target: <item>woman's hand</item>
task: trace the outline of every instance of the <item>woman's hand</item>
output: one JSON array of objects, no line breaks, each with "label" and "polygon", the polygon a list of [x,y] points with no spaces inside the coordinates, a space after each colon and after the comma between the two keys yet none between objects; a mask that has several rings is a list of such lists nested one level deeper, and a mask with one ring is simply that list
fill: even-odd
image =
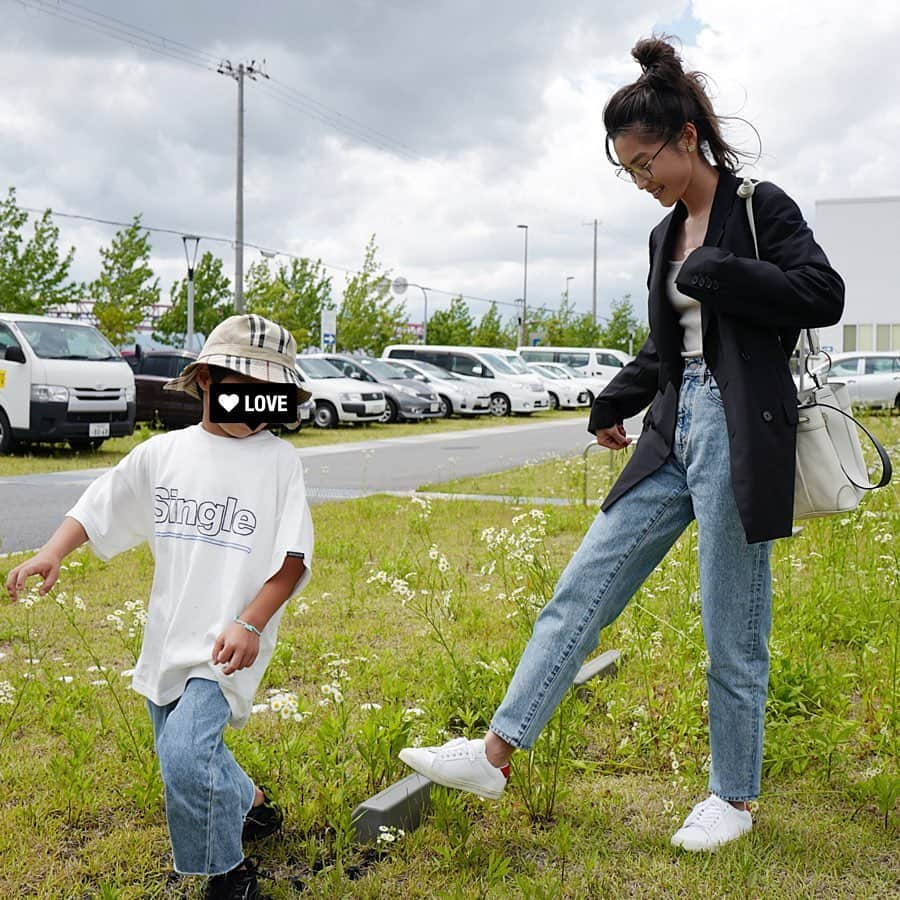
[{"label": "woman's hand", "polygon": [[255,661],[259,652],[259,637],[254,633],[247,630],[238,623],[230,623],[216,640],[212,653],[212,660],[214,665],[224,665],[224,674],[229,675],[237,671],[251,666]]},{"label": "woman's hand", "polygon": [[633,442],[627,437],[623,424],[619,423],[605,429],[598,429],[595,433],[598,444],[612,450],[616,450],[623,449]]}]

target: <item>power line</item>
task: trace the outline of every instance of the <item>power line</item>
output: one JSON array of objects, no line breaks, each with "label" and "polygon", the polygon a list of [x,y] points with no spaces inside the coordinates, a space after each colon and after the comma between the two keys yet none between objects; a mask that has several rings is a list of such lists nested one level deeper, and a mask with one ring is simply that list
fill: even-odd
[{"label": "power line", "polygon": [[[222,62],[220,58],[184,43],[94,10],[73,0],[17,0],[23,7],[44,13],[137,48],[149,50],[161,56],[209,71],[217,71]],[[293,109],[355,139],[409,160],[424,161],[414,150],[386,134],[313,98],[307,94],[283,82],[275,80],[264,92]]]},{"label": "power line", "polygon": [[[131,227],[135,222],[125,222],[80,214],[67,213],[44,209],[15,205],[14,209],[31,214],[42,215],[49,210],[54,217],[77,220],[118,227]],[[450,297],[460,297],[464,300],[514,308],[518,309],[519,304],[515,302],[464,294],[458,291],[450,291],[438,288],[428,287],[428,291]],[[310,259],[292,252],[245,241],[243,245],[259,251],[266,259],[276,255],[297,260]],[[180,238],[188,232],[182,230],[157,226],[145,225],[142,221],[139,227],[145,231],[176,236]],[[234,247],[234,239],[190,231],[191,234],[207,242],[224,244]],[[363,274],[361,270],[357,270],[318,260],[323,267],[353,276]],[[555,311],[547,307],[530,305],[528,308],[550,313]]]}]

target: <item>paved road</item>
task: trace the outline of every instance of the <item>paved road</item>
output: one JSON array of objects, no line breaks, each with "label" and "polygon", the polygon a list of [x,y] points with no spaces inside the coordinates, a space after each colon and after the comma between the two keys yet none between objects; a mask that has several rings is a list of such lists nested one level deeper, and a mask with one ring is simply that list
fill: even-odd
[{"label": "paved road", "polygon": [[[383,491],[410,491],[428,483],[498,471],[554,456],[568,456],[582,451],[590,440],[584,419],[578,421],[534,423],[475,430],[304,448],[297,451],[304,460],[309,497],[312,503],[360,496]],[[103,469],[0,478],[0,554],[42,546],[88,484],[102,473]],[[626,423],[629,433],[639,433],[639,418]]]}]

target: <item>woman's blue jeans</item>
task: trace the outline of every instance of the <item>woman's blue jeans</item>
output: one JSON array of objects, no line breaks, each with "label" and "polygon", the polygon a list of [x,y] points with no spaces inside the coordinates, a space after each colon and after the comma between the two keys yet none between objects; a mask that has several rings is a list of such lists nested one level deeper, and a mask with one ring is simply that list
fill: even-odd
[{"label": "woman's blue jeans", "polygon": [[222,739],[230,714],[230,708],[218,684],[211,680],[196,678],[189,680],[181,697],[163,707],[147,702],[154,730],[156,750],[165,788],[166,814],[176,872],[190,875],[212,875],[227,872],[239,865],[244,858],[241,839],[244,817],[253,804],[255,783],[240,767]]},{"label": "woman's blue jeans", "polygon": [[596,648],[600,631],[614,621],[695,516],[698,523],[699,567],[703,631],[709,658],[707,673],[711,762],[709,790],[726,800],[749,800],[759,796],[769,657],[767,642],[771,626],[771,542],[747,543],[732,490],[726,420],[718,388],[703,361],[688,360],[681,386],[675,444],[665,464],[626,493],[606,513],[600,512],[559,580],[553,596],[540,615],[504,699],[491,721],[491,731],[517,748],[530,748],[564,697],[586,656]]}]

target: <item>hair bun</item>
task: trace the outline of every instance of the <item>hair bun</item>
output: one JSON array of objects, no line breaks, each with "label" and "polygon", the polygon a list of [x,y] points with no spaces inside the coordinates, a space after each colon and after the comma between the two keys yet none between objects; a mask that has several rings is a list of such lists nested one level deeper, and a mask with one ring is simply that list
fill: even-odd
[{"label": "hair bun", "polygon": [[632,49],[632,56],[640,65],[645,76],[649,78],[659,78],[664,81],[671,82],[676,81],[682,77],[684,73],[680,57],[666,36],[649,38],[640,40]]}]

